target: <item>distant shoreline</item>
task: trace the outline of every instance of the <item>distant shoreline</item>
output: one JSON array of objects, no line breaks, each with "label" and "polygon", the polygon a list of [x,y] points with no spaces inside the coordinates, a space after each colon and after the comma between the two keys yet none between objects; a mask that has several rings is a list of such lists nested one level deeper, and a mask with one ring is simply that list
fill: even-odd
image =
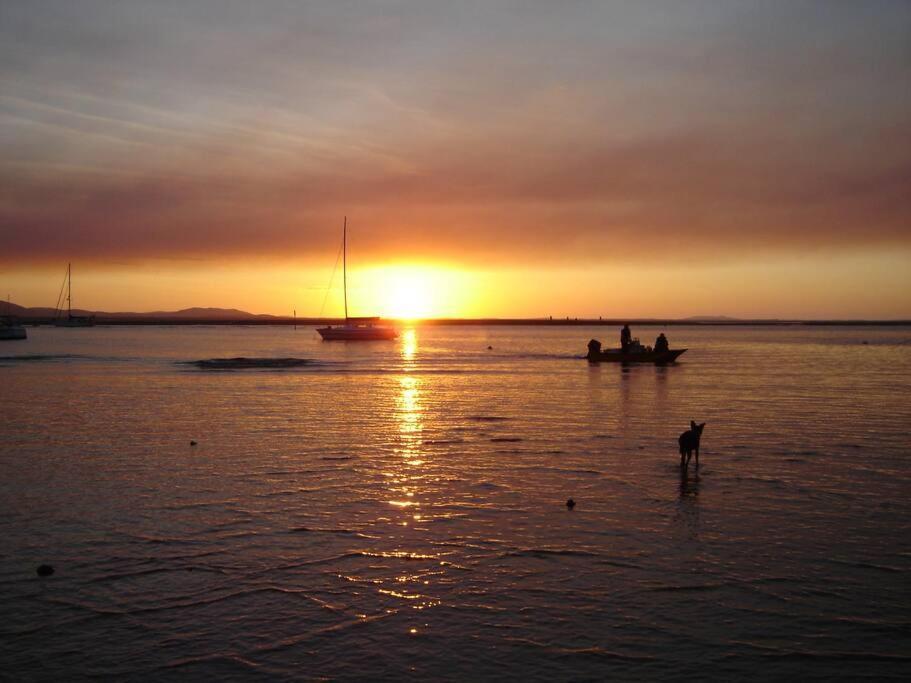
[{"label": "distant shoreline", "polygon": [[[391,324],[429,326],[537,326],[541,327],[590,326],[618,327],[626,324],[643,327],[688,326],[715,327],[771,326],[911,326],[911,320],[772,320],[768,319],[750,320],[729,319],[720,320],[680,319],[593,319],[573,318],[569,319],[485,318],[463,319],[448,318],[442,319],[408,320],[384,319]],[[257,317],[232,319],[228,318],[190,318],[144,317],[137,315],[121,318],[96,315],[95,325],[172,326],[202,325],[252,326],[313,326],[342,324],[344,320],[333,318],[305,318]],[[53,318],[32,318],[21,316],[21,323],[32,326],[53,325]]]}]

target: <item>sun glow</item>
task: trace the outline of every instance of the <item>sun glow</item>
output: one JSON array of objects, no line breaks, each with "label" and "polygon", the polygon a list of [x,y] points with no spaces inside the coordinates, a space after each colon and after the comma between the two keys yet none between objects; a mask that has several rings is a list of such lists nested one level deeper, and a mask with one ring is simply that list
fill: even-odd
[{"label": "sun glow", "polygon": [[445,317],[463,317],[470,314],[476,302],[475,289],[468,274],[452,268],[405,264],[380,266],[368,270],[356,276],[359,281],[357,300],[364,302],[363,309],[386,318],[406,320]]},{"label": "sun glow", "polygon": [[383,314],[388,317],[403,319],[411,319],[427,317],[433,313],[433,293],[428,285],[428,277],[423,273],[404,269],[392,272],[388,278],[386,300],[383,306]]}]

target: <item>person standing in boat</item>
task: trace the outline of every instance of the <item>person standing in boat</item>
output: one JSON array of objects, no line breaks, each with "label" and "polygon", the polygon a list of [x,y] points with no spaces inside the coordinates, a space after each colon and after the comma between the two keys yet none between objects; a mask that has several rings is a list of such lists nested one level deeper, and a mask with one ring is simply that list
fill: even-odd
[{"label": "person standing in boat", "polygon": [[664,333],[660,333],[655,342],[654,351],[659,352],[664,352],[669,350],[669,346],[668,341]]},{"label": "person standing in boat", "polygon": [[620,338],[620,342],[622,352],[627,352],[631,345],[632,341],[631,332],[628,324],[625,324],[621,331]]}]

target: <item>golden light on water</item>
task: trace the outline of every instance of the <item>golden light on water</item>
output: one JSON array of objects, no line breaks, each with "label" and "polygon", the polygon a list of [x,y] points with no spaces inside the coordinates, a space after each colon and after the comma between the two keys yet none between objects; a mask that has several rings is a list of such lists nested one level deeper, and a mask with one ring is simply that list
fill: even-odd
[{"label": "golden light on water", "polygon": [[397,409],[397,415],[399,423],[399,433],[402,446],[402,453],[408,460],[410,464],[420,464],[421,446],[422,419],[419,386],[420,388],[420,380],[413,376],[407,375],[400,378],[400,391]]},{"label": "golden light on water", "polygon": [[[404,375],[397,380],[399,385],[396,397],[395,416],[398,434],[399,446],[398,451],[402,457],[402,464],[386,474],[390,481],[390,492],[392,496],[388,504],[400,509],[419,508],[421,504],[414,499],[416,490],[415,483],[420,480],[421,471],[413,469],[421,467],[424,463],[422,456],[422,408],[420,398],[420,379],[410,375]],[[410,329],[411,349],[413,354],[414,331]],[[406,340],[403,356],[409,346]]]},{"label": "golden light on water", "polygon": [[400,337],[402,359],[408,364],[405,369],[410,369],[410,366],[413,362],[417,348],[417,337],[416,332],[413,328],[409,328],[402,331]]},{"label": "golden light on water", "polygon": [[[384,475],[388,478],[390,498],[387,503],[401,513],[389,520],[400,526],[411,528],[411,522],[418,524],[422,521],[420,496],[424,492],[422,484],[426,479],[426,463],[422,456],[425,409],[422,400],[422,379],[410,374],[404,374],[393,380],[394,401],[393,422],[399,444],[395,451],[399,457]],[[378,581],[377,592],[381,595],[401,601],[401,607],[420,611],[440,605],[441,600],[423,592],[431,583],[431,578],[442,572],[420,568],[412,572],[401,573]],[[407,370],[417,351],[417,332],[413,329],[404,329],[400,337],[400,351]],[[437,560],[439,556],[419,553],[402,549],[386,555],[391,556],[425,560]],[[409,628],[409,635],[417,634],[417,628]],[[387,587],[394,583],[395,587]]]}]

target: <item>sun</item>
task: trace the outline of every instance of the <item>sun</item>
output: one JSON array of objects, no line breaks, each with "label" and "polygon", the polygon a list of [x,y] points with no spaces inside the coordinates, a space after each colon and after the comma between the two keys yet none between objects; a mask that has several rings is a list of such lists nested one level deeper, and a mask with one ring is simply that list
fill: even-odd
[{"label": "sun", "polygon": [[396,269],[389,273],[384,284],[385,292],[381,295],[382,301],[381,305],[382,313],[385,317],[401,319],[416,319],[430,317],[434,312],[433,285],[429,277],[415,269]]},{"label": "sun", "polygon": [[[379,315],[385,318],[405,320],[415,320],[446,317],[464,317],[472,312],[477,295],[476,288],[469,275],[460,269],[442,264],[393,263],[371,267],[356,273],[353,279],[349,274],[349,300],[354,299],[357,303],[354,315]],[[350,292],[351,279],[355,280],[355,293]]]}]

